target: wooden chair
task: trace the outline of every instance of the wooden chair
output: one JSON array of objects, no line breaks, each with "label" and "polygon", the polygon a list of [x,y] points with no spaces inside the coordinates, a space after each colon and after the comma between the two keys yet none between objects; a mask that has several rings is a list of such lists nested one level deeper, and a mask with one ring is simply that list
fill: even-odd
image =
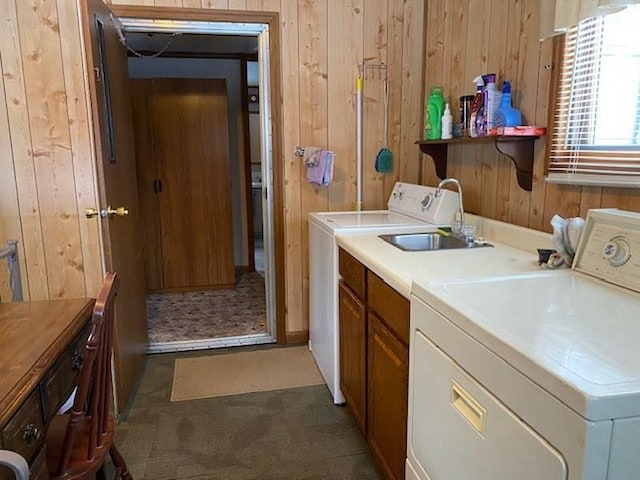
[{"label": "wooden chair", "polygon": [[116,478],[132,480],[123,458],[113,443],[114,423],[110,411],[111,361],[114,317],[114,303],[119,281],[116,273],[108,273],[94,306],[91,332],[87,341],[83,363],[79,376],[76,394],[73,406],[68,414],[55,416],[50,425],[46,436],[47,466],[51,480],[73,480],[88,479],[96,475],[103,479],[106,454],[110,455],[116,468]]}]

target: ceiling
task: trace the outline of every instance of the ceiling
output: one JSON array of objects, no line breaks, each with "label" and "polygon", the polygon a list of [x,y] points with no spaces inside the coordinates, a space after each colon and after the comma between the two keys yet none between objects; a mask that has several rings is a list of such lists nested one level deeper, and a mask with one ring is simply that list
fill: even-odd
[{"label": "ceiling", "polygon": [[[174,37],[165,51],[176,53],[185,53],[213,55],[217,54],[225,56],[230,55],[237,55],[258,54],[258,40],[256,36],[221,35],[209,34],[201,34],[183,33]],[[147,53],[160,51],[164,48],[171,37],[170,33],[152,33],[126,32],[127,45],[135,50]]]}]

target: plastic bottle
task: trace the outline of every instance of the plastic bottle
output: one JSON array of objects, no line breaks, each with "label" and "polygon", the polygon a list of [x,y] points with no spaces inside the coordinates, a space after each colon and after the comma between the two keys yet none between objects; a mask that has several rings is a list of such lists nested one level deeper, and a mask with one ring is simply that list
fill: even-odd
[{"label": "plastic bottle", "polygon": [[473,80],[476,85],[476,93],[472,102],[471,108],[470,125],[470,136],[473,137],[483,136],[485,134],[485,130],[483,114],[483,95],[484,81],[480,75]]},{"label": "plastic bottle", "polygon": [[503,81],[501,102],[495,118],[496,127],[507,127],[520,126],[522,123],[522,119],[521,112],[517,109],[512,107],[511,98],[511,86],[509,81]]},{"label": "plastic bottle", "polygon": [[461,137],[466,137],[470,136],[470,126],[471,108],[474,97],[473,95],[466,95],[460,97],[460,125],[459,129]]},{"label": "plastic bottle", "polygon": [[429,97],[427,102],[425,126],[425,140],[437,140],[441,138],[442,130],[441,120],[444,111],[445,101],[443,94],[443,87],[435,86],[431,88]]},{"label": "plastic bottle", "polygon": [[483,93],[484,97],[484,111],[486,135],[494,135],[498,132],[495,131],[495,115],[499,107],[501,94],[497,89],[495,82],[496,80],[496,74],[492,73],[483,75],[485,86]]},{"label": "plastic bottle", "polygon": [[449,103],[446,103],[444,113],[442,117],[441,126],[441,139],[449,139],[453,138],[453,118],[450,110]]}]

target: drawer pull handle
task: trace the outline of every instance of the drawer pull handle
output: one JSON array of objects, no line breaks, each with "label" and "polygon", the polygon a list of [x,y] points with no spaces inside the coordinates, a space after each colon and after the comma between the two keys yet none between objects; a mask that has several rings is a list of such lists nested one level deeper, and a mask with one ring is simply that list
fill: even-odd
[{"label": "drawer pull handle", "polygon": [[27,445],[31,445],[33,441],[40,441],[42,434],[40,430],[36,425],[32,424],[28,424],[25,428],[22,437],[23,440]]},{"label": "drawer pull handle", "polygon": [[71,359],[71,366],[73,371],[80,371],[82,367],[84,360],[84,358],[85,354],[84,349],[78,349],[73,352]]},{"label": "drawer pull handle", "polygon": [[486,409],[470,394],[463,388],[453,380],[451,380],[451,405],[480,435],[484,436],[486,419]]}]

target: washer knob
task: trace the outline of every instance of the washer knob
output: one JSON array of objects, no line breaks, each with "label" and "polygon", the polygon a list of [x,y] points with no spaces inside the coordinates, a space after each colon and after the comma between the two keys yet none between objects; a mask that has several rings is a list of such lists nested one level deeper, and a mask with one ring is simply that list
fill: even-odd
[{"label": "washer knob", "polygon": [[423,211],[428,210],[431,205],[433,201],[433,197],[431,194],[427,194],[421,202],[422,208]]}]

